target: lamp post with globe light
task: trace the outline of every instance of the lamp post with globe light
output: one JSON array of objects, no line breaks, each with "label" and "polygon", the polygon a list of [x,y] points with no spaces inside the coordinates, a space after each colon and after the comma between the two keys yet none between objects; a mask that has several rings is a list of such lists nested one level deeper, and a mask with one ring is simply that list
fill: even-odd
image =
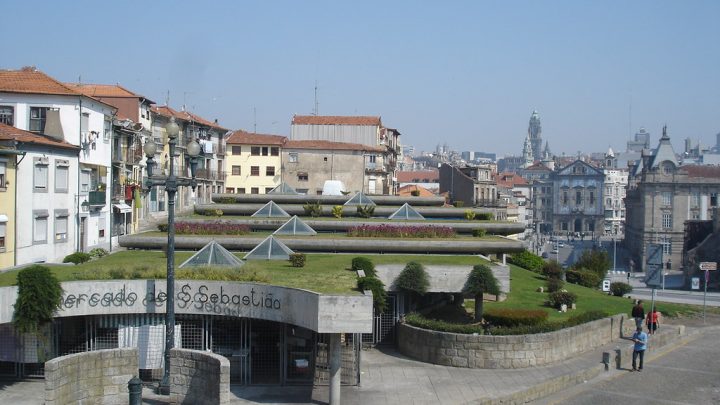
[{"label": "lamp post with globe light", "polygon": [[170,351],[174,346],[175,332],[174,283],[175,219],[175,198],[179,186],[191,186],[194,192],[196,188],[195,172],[197,165],[197,157],[200,153],[201,147],[195,140],[191,140],[186,146],[186,155],[189,159],[191,178],[178,178],[175,173],[174,162],[175,150],[180,129],[173,116],[165,128],[167,133],[169,150],[169,172],[167,176],[158,176],[153,173],[153,168],[156,164],[154,157],[158,147],[151,137],[146,140],[143,148],[147,158],[147,178],[145,191],[149,191],[154,186],[164,186],[168,196],[167,265],[166,292],[167,296],[166,307],[166,336],[164,354],[164,372],[160,387],[160,393],[169,395],[169,377]]}]

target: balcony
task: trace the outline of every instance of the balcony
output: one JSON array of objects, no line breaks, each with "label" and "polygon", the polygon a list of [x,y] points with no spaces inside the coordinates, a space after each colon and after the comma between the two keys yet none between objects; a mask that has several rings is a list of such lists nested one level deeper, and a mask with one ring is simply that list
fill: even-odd
[{"label": "balcony", "polygon": [[384,166],[383,165],[372,162],[368,162],[366,163],[365,164],[365,169],[366,173],[385,173],[387,172]]},{"label": "balcony", "polygon": [[88,204],[92,207],[102,206],[106,205],[107,197],[107,192],[103,190],[104,191],[90,191],[88,194]]},{"label": "balcony", "polygon": [[196,178],[201,179],[208,180],[225,181],[226,177],[226,171],[221,171],[202,169],[200,168],[196,170]]}]

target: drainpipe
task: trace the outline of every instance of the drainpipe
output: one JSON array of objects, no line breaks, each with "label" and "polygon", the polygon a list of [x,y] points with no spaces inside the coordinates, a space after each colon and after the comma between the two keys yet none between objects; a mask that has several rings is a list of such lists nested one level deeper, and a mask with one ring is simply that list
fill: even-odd
[{"label": "drainpipe", "polygon": [[[114,187],[113,180],[113,168],[114,146],[114,133],[113,124],[115,117],[116,113],[114,111],[111,116],[110,127],[111,131],[110,138],[111,158],[110,163],[110,178],[108,184],[111,190],[111,194],[109,206],[110,227],[109,231],[110,235],[109,242],[109,252],[112,252],[112,242],[113,234],[114,216],[112,198],[112,194]],[[120,166],[119,170],[124,170],[124,168]],[[106,187],[106,193],[108,188]]]},{"label": "drainpipe", "polygon": [[82,113],[82,97],[79,97],[79,114],[78,116],[79,120],[78,135],[79,133],[78,143],[80,147],[78,151],[77,181],[77,186],[76,184],[77,192],[76,194],[78,197],[76,201],[77,205],[76,224],[76,251],[81,251],[82,243],[80,239],[80,223],[81,225],[80,216],[81,212],[80,193],[80,183],[81,175],[80,177],[81,169],[80,161],[82,150],[82,135],[81,131]]},{"label": "drainpipe", "polygon": [[26,156],[26,152],[22,152],[22,156],[19,161],[16,158],[15,167],[15,179],[14,177],[15,185],[15,205],[13,223],[14,227],[13,254],[13,266],[17,266],[18,246],[18,231],[17,218],[18,196],[18,176],[19,166]]}]

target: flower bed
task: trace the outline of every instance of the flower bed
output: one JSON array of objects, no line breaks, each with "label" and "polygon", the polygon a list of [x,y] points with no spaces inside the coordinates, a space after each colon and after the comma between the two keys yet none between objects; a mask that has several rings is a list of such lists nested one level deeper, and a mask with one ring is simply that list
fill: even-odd
[{"label": "flower bed", "polygon": [[[243,224],[237,224],[225,221],[216,221],[212,222],[176,222],[175,227],[176,234],[183,235],[245,235],[251,232],[250,226]],[[160,231],[167,232],[167,224],[160,224],[158,227]]]},{"label": "flower bed", "polygon": [[416,226],[394,225],[380,224],[376,225],[372,224],[366,224],[364,225],[348,228],[348,236],[353,237],[381,237],[404,238],[451,238],[455,236],[455,232],[453,228],[448,226],[436,226],[432,225]]}]

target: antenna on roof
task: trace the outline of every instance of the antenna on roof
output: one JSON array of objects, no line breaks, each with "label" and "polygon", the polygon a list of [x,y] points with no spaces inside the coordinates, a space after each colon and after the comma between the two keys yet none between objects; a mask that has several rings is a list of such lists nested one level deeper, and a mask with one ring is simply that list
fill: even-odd
[{"label": "antenna on roof", "polygon": [[167,90],[166,97],[166,102],[165,104],[168,108],[169,106],[170,92],[171,91]]},{"label": "antenna on roof", "polygon": [[318,100],[318,91],[317,80],[315,81],[314,94],[314,111],[313,115],[317,116],[319,114],[319,110],[318,105],[319,105]]},{"label": "antenna on roof", "polygon": [[79,75],[78,78],[78,85],[82,84],[81,83],[81,75]]},{"label": "antenna on roof", "polygon": [[253,129],[253,133],[255,134],[257,133],[256,129],[257,125],[256,116],[256,108],[254,105],[253,110],[254,120]]}]

